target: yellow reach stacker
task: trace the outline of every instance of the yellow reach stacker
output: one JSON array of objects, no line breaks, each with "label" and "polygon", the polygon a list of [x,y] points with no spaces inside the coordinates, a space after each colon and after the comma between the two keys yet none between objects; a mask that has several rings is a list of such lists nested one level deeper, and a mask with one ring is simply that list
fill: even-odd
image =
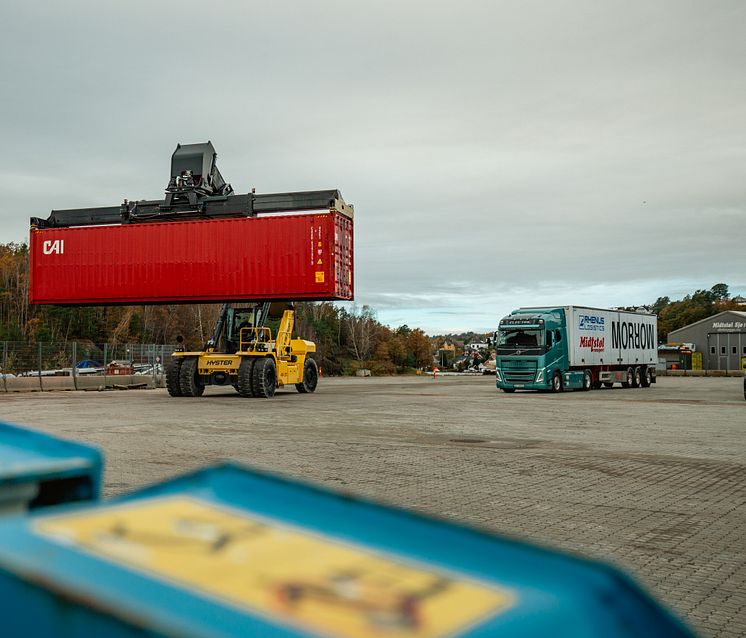
[{"label": "yellow reach stacker", "polygon": [[[169,394],[174,397],[197,397],[202,395],[206,385],[232,385],[242,397],[271,398],[279,386],[294,385],[301,394],[315,392],[319,375],[317,363],[307,355],[316,351],[315,343],[292,337],[295,315],[293,303],[284,302],[255,302],[235,307],[229,303],[224,305],[217,322],[213,336],[207,343],[203,352],[175,351],[166,371],[166,383]],[[267,324],[278,323],[275,334]]]}]

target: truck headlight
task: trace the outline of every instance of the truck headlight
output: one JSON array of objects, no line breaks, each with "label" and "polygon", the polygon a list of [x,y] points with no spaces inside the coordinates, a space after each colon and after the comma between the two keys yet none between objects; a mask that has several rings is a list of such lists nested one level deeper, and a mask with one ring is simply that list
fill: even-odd
[{"label": "truck headlight", "polygon": [[536,382],[542,382],[544,379],[545,369],[540,369],[536,377]]}]

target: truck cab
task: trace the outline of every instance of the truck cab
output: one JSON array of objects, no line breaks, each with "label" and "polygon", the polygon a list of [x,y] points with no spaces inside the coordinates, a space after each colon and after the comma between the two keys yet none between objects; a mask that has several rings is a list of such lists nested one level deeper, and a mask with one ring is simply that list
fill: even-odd
[{"label": "truck cab", "polygon": [[496,386],[506,392],[513,392],[517,389],[550,390],[556,374],[568,368],[566,341],[567,335],[564,310],[559,308],[535,310],[531,309],[515,311],[500,321],[499,328],[494,335],[496,354]]}]

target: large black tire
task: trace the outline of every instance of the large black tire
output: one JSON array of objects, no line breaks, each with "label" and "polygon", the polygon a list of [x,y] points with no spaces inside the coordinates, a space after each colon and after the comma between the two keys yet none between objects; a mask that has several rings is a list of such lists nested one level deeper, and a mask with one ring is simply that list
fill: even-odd
[{"label": "large black tire", "polygon": [[592,375],[591,371],[586,369],[584,372],[583,384],[582,391],[590,391],[593,386],[593,382]]},{"label": "large black tire", "polygon": [[646,367],[642,373],[641,382],[641,387],[646,388],[650,387],[652,383],[652,373],[650,368]]},{"label": "large black tire", "polygon": [[180,385],[182,396],[189,397],[197,397],[202,396],[205,386],[198,377],[198,358],[194,357],[190,357],[185,359],[181,366],[180,375]]},{"label": "large black tire", "polygon": [[294,385],[299,393],[311,393],[315,392],[318,382],[319,375],[318,374],[318,366],[314,359],[306,358],[304,365],[302,382]]},{"label": "large black tire", "polygon": [[563,383],[561,373],[558,371],[556,371],[553,376],[552,381],[552,392],[558,393],[563,391]]},{"label": "large black tire", "polygon": [[634,380],[634,372],[632,368],[631,367],[627,369],[626,374],[626,381],[620,383],[623,388],[627,388],[631,387]]},{"label": "large black tire", "polygon": [[262,398],[271,398],[275,394],[277,383],[276,367],[273,359],[268,357],[257,359],[254,365],[253,377],[254,381],[253,388],[254,396]]},{"label": "large black tire", "polygon": [[181,391],[180,382],[180,374],[183,358],[180,357],[176,358],[172,358],[166,369],[165,379],[166,381],[166,387],[170,396],[175,397],[179,397],[183,396]]},{"label": "large black tire", "polygon": [[238,382],[236,388],[240,396],[248,398],[255,396],[254,389],[254,375],[255,357],[244,357],[239,367],[238,374]]},{"label": "large black tire", "polygon": [[642,383],[642,373],[640,367],[635,367],[633,372],[632,387],[637,388],[641,387]]}]

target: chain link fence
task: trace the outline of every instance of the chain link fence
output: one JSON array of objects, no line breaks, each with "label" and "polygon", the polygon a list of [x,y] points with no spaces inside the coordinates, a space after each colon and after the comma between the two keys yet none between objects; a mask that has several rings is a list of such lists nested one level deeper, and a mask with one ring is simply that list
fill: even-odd
[{"label": "chain link fence", "polygon": [[176,346],[156,344],[96,344],[89,342],[44,343],[0,342],[0,392],[52,390],[57,389],[71,390],[102,389],[109,387],[162,387],[164,383],[164,371]]}]

